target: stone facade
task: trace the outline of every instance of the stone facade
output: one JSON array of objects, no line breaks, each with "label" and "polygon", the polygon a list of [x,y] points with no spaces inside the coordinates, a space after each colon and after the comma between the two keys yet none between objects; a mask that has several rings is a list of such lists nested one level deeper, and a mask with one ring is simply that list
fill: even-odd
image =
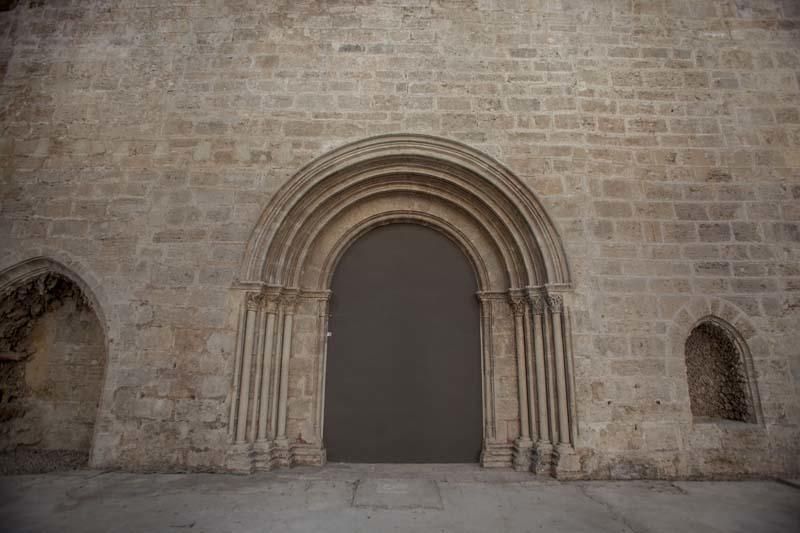
[{"label": "stone facade", "polygon": [[[544,470],[571,477],[686,477],[762,475],[800,472],[800,50],[800,6],[794,0],[597,0],[508,0],[328,2],[191,1],[178,3],[85,0],[68,2],[22,1],[0,15],[0,98],[4,128],[0,138],[0,283],[4,290],[19,283],[32,259],[73,279],[85,293],[106,333],[108,366],[92,449],[93,465],[131,469],[247,470],[321,460],[319,386],[324,377],[325,274],[350,221],[365,216],[461,220],[453,226],[486,264],[482,331],[496,333],[486,348],[496,372],[484,376],[496,432],[484,447],[484,464],[536,468],[544,426],[559,437]],[[754,423],[693,419],[686,376],[685,342],[699,322],[710,315],[730,326],[747,346],[758,412]],[[317,244],[303,244],[282,221],[300,220],[313,232],[334,212],[311,200],[348,202],[356,196],[317,194],[303,184],[359,183],[390,167],[401,179],[358,192],[390,191],[339,221]],[[390,141],[378,158],[362,157],[357,150],[378,145]],[[293,341],[272,340],[272,359],[263,356],[269,330]],[[290,218],[294,203],[307,206],[301,218]],[[537,373],[537,353],[548,370]]]}]

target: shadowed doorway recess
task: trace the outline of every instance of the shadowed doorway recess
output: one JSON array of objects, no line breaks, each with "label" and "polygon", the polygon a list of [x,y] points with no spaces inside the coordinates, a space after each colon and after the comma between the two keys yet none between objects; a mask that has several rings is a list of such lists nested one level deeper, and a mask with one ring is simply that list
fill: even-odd
[{"label": "shadowed doorway recess", "polygon": [[480,328],[476,278],[471,265],[458,247],[439,232],[421,225],[400,223],[382,226],[363,235],[346,251],[336,268],[332,285],[329,350],[326,383],[325,443],[329,461],[354,462],[478,462],[481,449],[481,409]]}]

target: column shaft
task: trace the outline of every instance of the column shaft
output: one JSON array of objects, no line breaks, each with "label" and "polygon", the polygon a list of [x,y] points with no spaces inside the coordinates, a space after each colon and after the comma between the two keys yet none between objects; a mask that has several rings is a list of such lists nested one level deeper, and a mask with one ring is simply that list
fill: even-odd
[{"label": "column shaft", "polygon": [[255,369],[253,377],[254,383],[253,401],[252,405],[250,425],[248,433],[248,439],[251,443],[255,440],[258,427],[258,419],[261,408],[262,370],[264,359],[265,325],[266,313],[260,312],[257,321],[258,325],[255,333],[256,345],[254,348],[255,364]]},{"label": "column shaft", "polygon": [[251,300],[252,295],[248,295],[247,309],[245,327],[245,337],[243,359],[241,371],[242,376],[241,383],[241,387],[239,391],[239,401],[237,421],[236,442],[241,443],[245,441],[245,435],[247,424],[247,416],[250,388],[251,368],[251,364],[255,332],[256,309]]},{"label": "column shaft", "polygon": [[483,296],[479,296],[480,303],[481,329],[480,335],[482,356],[483,376],[483,386],[484,390],[482,395],[484,403],[484,438],[490,441],[494,441],[496,437],[496,418],[494,404],[494,371],[492,355],[492,318],[491,309],[492,303],[490,298]]},{"label": "column shaft", "polygon": [[270,428],[270,433],[273,438],[277,436],[279,404],[279,388],[281,371],[283,336],[283,323],[285,314],[284,311],[283,303],[280,303],[276,320],[275,333],[276,338],[274,348],[273,359],[274,363],[273,367],[271,399]]},{"label": "column shaft", "polygon": [[567,409],[567,389],[562,331],[562,314],[560,310],[553,313],[553,332],[556,369],[558,404],[559,443],[569,443],[569,433]]},{"label": "column shaft", "polygon": [[518,379],[518,395],[520,418],[520,435],[521,439],[526,440],[530,439],[527,394],[527,382],[525,372],[525,352],[524,329],[523,318],[522,313],[515,309],[514,311],[515,339]]},{"label": "column shaft", "polygon": [[241,360],[243,353],[243,346],[245,329],[246,311],[246,304],[240,306],[235,348],[234,375],[232,388],[231,403],[228,431],[229,435],[235,436],[236,416],[238,409],[238,405],[240,384]]},{"label": "column shaft", "polygon": [[541,308],[536,308],[533,320],[533,324],[535,352],[536,380],[537,405],[538,413],[538,433],[539,441],[544,444],[550,443],[550,434],[548,420],[548,407],[546,373],[546,368],[544,336],[542,325],[542,319]]},{"label": "column shaft", "polygon": [[532,357],[533,358],[531,317],[526,308],[524,315],[525,356],[525,377],[527,393],[527,408],[529,419],[529,425],[531,437],[535,440],[537,436],[537,415],[535,401],[534,375]]},{"label": "column shaft", "polygon": [[557,444],[558,440],[558,428],[557,413],[556,382],[554,356],[554,347],[552,323],[552,314],[548,308],[546,308],[543,322],[544,326],[544,337],[545,345],[544,349],[546,370],[547,390],[548,412],[548,420],[550,431],[550,439],[553,444]]},{"label": "column shaft", "polygon": [[280,386],[279,397],[278,430],[278,440],[286,440],[286,434],[288,402],[288,386],[289,366],[292,341],[293,309],[289,306],[284,319],[283,342],[283,348],[281,360]]},{"label": "column shaft", "polygon": [[316,413],[315,422],[315,435],[321,444],[322,440],[324,419],[325,372],[326,366],[328,335],[328,297],[318,300],[318,320],[319,336],[318,355],[319,359],[317,367],[316,401],[315,406]]},{"label": "column shaft", "polygon": [[261,390],[259,411],[257,440],[262,441],[267,439],[267,425],[270,399],[272,362],[274,346],[275,310],[271,310],[267,311],[265,338],[263,354],[263,362],[261,381],[262,385]]}]

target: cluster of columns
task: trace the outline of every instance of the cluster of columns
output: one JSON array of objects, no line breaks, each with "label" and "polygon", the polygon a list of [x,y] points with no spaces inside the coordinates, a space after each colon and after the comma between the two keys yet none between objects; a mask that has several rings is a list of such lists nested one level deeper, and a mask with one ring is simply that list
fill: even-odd
[{"label": "cluster of columns", "polygon": [[574,375],[571,336],[571,316],[565,307],[562,295],[543,288],[511,289],[508,294],[514,322],[514,341],[518,380],[518,397],[520,416],[520,434],[514,445],[513,463],[515,468],[566,477],[580,469],[574,447],[576,436]]},{"label": "cluster of columns", "polygon": [[290,452],[287,434],[287,413],[289,364],[292,348],[292,331],[298,296],[298,290],[268,287],[258,291],[247,291],[240,309],[234,368],[234,378],[229,425],[229,435],[233,444],[227,465],[232,469],[240,471],[267,470],[275,466],[287,466],[290,461]]},{"label": "cluster of columns", "polygon": [[[481,304],[481,325],[484,431],[485,438],[482,462],[485,466],[505,466],[512,462],[515,468],[567,478],[579,474],[580,468],[574,446],[576,441],[575,394],[570,314],[562,295],[551,288],[513,289],[507,292],[483,292],[478,294]],[[230,471],[249,472],[294,464],[322,464],[325,460],[321,439],[323,430],[327,324],[329,291],[309,292],[271,286],[245,289],[239,314],[229,426],[230,447],[226,463]],[[287,433],[289,374],[295,316],[300,297],[318,302],[316,331],[309,333],[319,336],[313,349],[318,353],[311,428],[310,442],[290,442]],[[497,440],[494,336],[513,326],[513,341],[518,377],[519,435],[512,445]],[[498,306],[509,306],[511,312],[499,310]]]}]

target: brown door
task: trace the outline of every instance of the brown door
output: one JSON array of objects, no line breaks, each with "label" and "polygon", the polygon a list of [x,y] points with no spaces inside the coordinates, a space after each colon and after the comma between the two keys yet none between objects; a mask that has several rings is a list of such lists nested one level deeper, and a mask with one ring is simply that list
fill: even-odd
[{"label": "brown door", "polygon": [[329,462],[475,462],[479,460],[482,432],[479,315],[476,278],[468,259],[456,245],[437,231],[420,225],[403,223],[380,227],[365,234],[346,251],[336,269],[333,280],[326,380],[324,438]]}]

